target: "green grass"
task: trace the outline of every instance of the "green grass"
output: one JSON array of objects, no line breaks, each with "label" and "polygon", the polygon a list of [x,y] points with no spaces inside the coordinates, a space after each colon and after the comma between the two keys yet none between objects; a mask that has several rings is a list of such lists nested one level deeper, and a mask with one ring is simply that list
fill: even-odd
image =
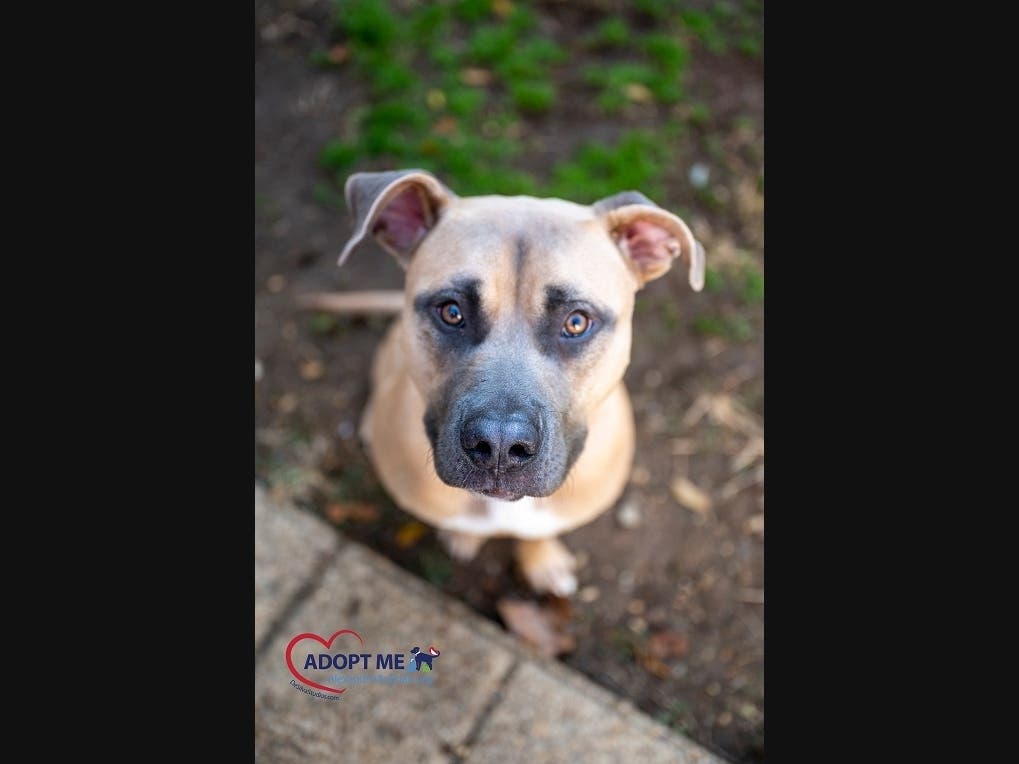
[{"label": "green grass", "polygon": [[334,170],[343,170],[354,164],[362,153],[359,146],[335,140],[327,143],[320,155],[320,163],[324,168]]},{"label": "green grass", "polygon": [[660,723],[684,733],[688,733],[689,731],[686,719],[691,714],[691,708],[688,702],[681,699],[675,699],[670,702],[668,707],[661,710],[654,716]]},{"label": "green grass", "polygon": [[526,2],[521,2],[518,0],[507,20],[508,25],[515,31],[517,35],[521,35],[526,32],[530,32],[536,24],[536,19],[534,14],[527,6]]},{"label": "green grass", "polygon": [[694,319],[694,329],[701,334],[707,336],[716,336],[731,341],[741,343],[753,339],[756,333],[749,319],[742,315],[701,315]]},{"label": "green grass", "polygon": [[450,114],[460,117],[469,117],[479,112],[486,102],[487,94],[484,90],[466,87],[456,87],[446,92],[446,107]]},{"label": "green grass", "polygon": [[758,58],[763,54],[763,42],[759,37],[748,35],[741,37],[737,43],[737,47],[740,52],[748,56]]},{"label": "green grass", "polygon": [[725,278],[719,271],[710,267],[706,267],[705,272],[704,289],[710,293],[719,293],[724,289],[725,283]]},{"label": "green grass", "polygon": [[763,34],[761,24],[761,8],[758,2],[716,2],[708,10],[686,9],[679,13],[683,23],[689,33],[703,44],[708,51],[715,54],[729,54],[733,49],[746,56],[760,59],[763,49]]},{"label": "green grass", "polygon": [[720,0],[709,5],[701,4],[693,9],[686,0],[635,0],[633,8],[658,26],[678,16],[686,33],[711,53],[721,55],[737,51],[742,55],[759,59],[763,49],[762,13],[764,5],[758,0]]},{"label": "green grass", "polygon": [[[733,44],[750,51],[760,37],[759,6],[749,2],[721,2],[698,11],[677,0],[646,0],[597,20],[587,35],[569,29],[554,33],[539,23],[531,0],[497,3],[487,0],[460,0],[404,6],[385,0],[336,0],[333,38],[311,56],[315,64],[327,69],[352,69],[364,86],[364,96],[342,116],[337,137],[322,148],[319,161],[339,191],[350,172],[415,165],[436,173],[458,193],[533,194],[591,201],[629,188],[638,189],[666,205],[666,179],[676,158],[672,147],[683,139],[688,126],[709,126],[712,115],[703,103],[692,104],[684,115],[665,110],[683,101],[691,44],[714,47]],[[579,97],[611,119],[605,138],[595,143],[578,138],[555,162],[529,173],[520,164],[536,147],[533,137],[548,116],[571,117]],[[333,45],[344,45],[350,55],[338,65],[328,57]],[[654,120],[656,129],[632,129],[635,113]],[[317,187],[314,198],[326,206],[334,206],[338,198]],[[702,139],[711,155],[711,140],[721,149],[720,139],[708,130]],[[708,191],[699,202],[709,210],[720,206]]]},{"label": "green grass", "polygon": [[538,38],[525,42],[516,43],[512,50],[497,63],[496,70],[505,80],[510,81],[522,79],[547,79],[549,69],[567,60],[570,56],[565,49],[553,41],[545,38]]},{"label": "green grass", "polygon": [[705,104],[701,103],[696,103],[691,105],[689,113],[688,120],[692,125],[701,126],[708,124],[711,116],[709,107]]},{"label": "green grass", "polygon": [[[458,18],[468,22],[476,22],[480,21],[488,16],[490,12],[491,0],[459,0],[453,4],[453,12]],[[438,9],[443,6],[435,5],[434,8]]]},{"label": "green grass", "polygon": [[337,64],[330,58],[328,51],[321,49],[316,49],[309,55],[309,59],[312,64],[323,69],[337,69],[342,68]]},{"label": "green grass", "polygon": [[319,204],[325,207],[333,209],[344,209],[345,205],[344,197],[337,189],[335,185],[319,182],[313,190],[313,199]]},{"label": "green grass", "polygon": [[409,22],[411,35],[423,44],[429,44],[441,37],[447,28],[448,20],[447,10],[441,5],[430,4],[416,10]]},{"label": "green grass", "polygon": [[345,33],[352,42],[364,48],[384,50],[396,39],[400,32],[400,24],[385,0],[345,0],[336,3],[337,11],[335,26]]},{"label": "green grass", "polygon": [[[522,118],[543,114],[555,107],[557,94],[553,78],[554,69],[568,58],[568,52],[548,37],[531,34],[536,19],[525,1],[514,4],[504,18],[497,17],[490,2],[462,2],[421,6],[403,20],[383,0],[342,0],[336,3],[338,39],[352,48],[351,63],[369,86],[365,106],[348,114],[343,132],[350,137],[332,141],[323,148],[319,162],[342,182],[345,175],[367,161],[392,166],[413,164],[438,173],[461,193],[528,193],[537,189],[534,177],[511,166],[522,149],[504,133]],[[472,86],[462,83],[462,69],[468,66],[485,68],[493,79],[491,86]]]},{"label": "green grass", "polygon": [[745,304],[755,304],[762,303],[764,299],[764,278],[763,274],[755,270],[747,269],[744,274],[741,289],[741,297]]},{"label": "green grass", "polygon": [[627,45],[631,39],[630,27],[625,19],[617,16],[607,19],[599,24],[595,30],[586,40],[588,46],[595,49],[621,48]]},{"label": "green grass", "polygon": [[584,144],[577,153],[576,158],[558,163],[553,169],[550,190],[553,195],[583,203],[590,203],[622,190],[639,189],[652,198],[663,198],[662,171],[671,159],[671,149],[650,132],[634,130],[624,134],[615,146],[593,143]]},{"label": "green grass", "polygon": [[662,73],[670,75],[676,75],[684,68],[687,63],[689,55],[687,49],[674,37],[663,34],[653,34],[644,38],[643,45],[645,52],[656,64]]},{"label": "green grass", "polygon": [[596,87],[600,92],[597,101],[602,110],[609,114],[618,113],[630,100],[627,94],[627,88],[632,85],[639,85],[647,87],[656,76],[654,69],[644,63],[630,62],[590,66],[583,71],[583,77],[587,83]]},{"label": "green grass", "polygon": [[669,300],[664,302],[660,305],[659,314],[665,329],[672,335],[679,328],[681,317],[680,309],[678,305],[675,301]]},{"label": "green grass", "polygon": [[306,320],[306,327],[309,333],[318,336],[327,336],[331,335],[338,329],[340,322],[334,315],[322,313],[316,313]]},{"label": "green grass", "polygon": [[479,28],[470,39],[468,46],[468,60],[474,63],[491,65],[505,59],[512,51],[517,38],[514,30],[505,25],[490,25]]},{"label": "green grass", "polygon": [[636,10],[655,19],[663,19],[668,15],[675,12],[678,8],[678,3],[667,0],[635,0],[634,5]]},{"label": "green grass", "polygon": [[623,658],[631,660],[635,657],[637,649],[641,640],[629,630],[622,627],[618,627],[612,629],[608,636],[608,642],[619,654]]},{"label": "green grass", "polygon": [[420,552],[417,559],[418,572],[433,585],[441,587],[451,578],[453,571],[453,565],[447,554],[437,550],[425,549]]},{"label": "green grass", "polygon": [[725,53],[727,45],[726,39],[716,25],[714,18],[708,13],[692,9],[681,13],[681,19],[688,30],[704,44],[707,49],[714,53]]},{"label": "green grass", "polygon": [[[719,268],[708,266],[705,270],[705,290],[710,293],[722,295],[741,305],[750,308],[762,304],[764,299],[764,277],[760,265],[748,252],[740,251],[738,261]],[[726,325],[724,320],[707,316],[702,323],[701,332],[708,334],[714,334],[720,336],[736,336],[743,331],[735,325]]]},{"label": "green grass", "polygon": [[605,113],[612,115],[620,112],[628,102],[640,99],[634,97],[641,92],[633,89],[634,84],[645,88],[653,95],[655,101],[662,104],[673,104],[683,99],[682,77],[689,59],[688,51],[677,37],[662,33],[653,33],[642,38],[638,47],[643,54],[640,58],[598,64],[587,67],[582,73],[585,81],[599,90],[597,101]]},{"label": "green grass", "polygon": [[382,96],[395,96],[411,90],[415,89],[419,82],[419,78],[410,67],[397,60],[382,60],[374,67],[374,84],[376,93]]},{"label": "green grass", "polygon": [[522,112],[534,114],[546,112],[550,109],[555,99],[555,87],[549,82],[525,82],[513,83],[510,88],[514,103]]}]

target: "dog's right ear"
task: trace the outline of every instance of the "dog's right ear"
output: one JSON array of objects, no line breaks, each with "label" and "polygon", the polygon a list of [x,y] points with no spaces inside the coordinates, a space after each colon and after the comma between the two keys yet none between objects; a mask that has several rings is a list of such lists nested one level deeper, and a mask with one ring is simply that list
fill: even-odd
[{"label": "dog's right ear", "polygon": [[627,190],[592,204],[593,212],[600,218],[636,276],[640,287],[668,271],[674,258],[681,257],[687,264],[689,284],[694,291],[701,291],[704,284],[705,258],[704,248],[694,237],[686,223],[677,216],[661,208],[641,193]]},{"label": "dog's right ear", "polygon": [[377,173],[358,173],[351,176],[345,184],[345,199],[354,220],[354,232],[340,255],[339,264],[343,264],[354,248],[370,233],[382,247],[393,254],[404,268],[408,267],[411,256],[428,233],[432,229],[447,206],[456,199],[455,195],[431,174],[422,170],[403,170]]}]

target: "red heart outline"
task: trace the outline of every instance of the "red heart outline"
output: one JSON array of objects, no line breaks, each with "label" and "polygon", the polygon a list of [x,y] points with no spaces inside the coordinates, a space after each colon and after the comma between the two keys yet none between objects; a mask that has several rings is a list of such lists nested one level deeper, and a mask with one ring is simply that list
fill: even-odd
[{"label": "red heart outline", "polygon": [[336,632],[327,640],[314,633],[303,633],[296,636],[291,640],[286,649],[286,663],[291,673],[300,681],[315,688],[338,694],[344,693],[346,688],[338,688],[327,686],[311,680],[301,675],[296,669],[292,660],[292,650],[297,643],[304,639],[314,639],[328,649],[337,637],[344,634],[352,634],[357,637],[363,648],[363,639],[355,630],[343,629]]}]

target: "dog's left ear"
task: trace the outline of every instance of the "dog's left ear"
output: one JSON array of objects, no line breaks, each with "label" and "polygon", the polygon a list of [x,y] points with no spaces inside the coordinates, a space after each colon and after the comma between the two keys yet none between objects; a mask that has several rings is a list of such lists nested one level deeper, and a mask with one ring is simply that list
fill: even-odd
[{"label": "dog's left ear", "polygon": [[351,176],[345,184],[345,199],[354,221],[354,232],[340,255],[339,264],[343,263],[355,247],[370,232],[382,247],[394,255],[404,268],[408,266],[414,251],[437,222],[442,212],[457,196],[430,173],[423,170],[402,170],[377,173],[358,173]]},{"label": "dog's left ear", "polygon": [[663,209],[639,192],[626,191],[596,202],[592,207],[596,215],[603,220],[610,236],[619,248],[637,277],[641,287],[668,271],[674,258],[682,256],[686,262],[689,285],[696,291],[700,291],[704,284],[705,253],[703,247],[694,237],[687,225],[677,216]]}]

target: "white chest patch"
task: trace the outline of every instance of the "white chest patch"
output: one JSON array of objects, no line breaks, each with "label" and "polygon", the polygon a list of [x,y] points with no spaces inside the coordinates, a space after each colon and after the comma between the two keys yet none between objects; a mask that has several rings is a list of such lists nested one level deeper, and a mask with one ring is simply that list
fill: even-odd
[{"label": "white chest patch", "polygon": [[517,501],[511,502],[485,498],[480,498],[473,509],[460,515],[444,519],[438,524],[442,529],[482,536],[511,535],[517,537],[530,539],[545,538],[557,535],[568,527],[569,523],[549,510],[537,507],[534,497],[524,497]]}]

